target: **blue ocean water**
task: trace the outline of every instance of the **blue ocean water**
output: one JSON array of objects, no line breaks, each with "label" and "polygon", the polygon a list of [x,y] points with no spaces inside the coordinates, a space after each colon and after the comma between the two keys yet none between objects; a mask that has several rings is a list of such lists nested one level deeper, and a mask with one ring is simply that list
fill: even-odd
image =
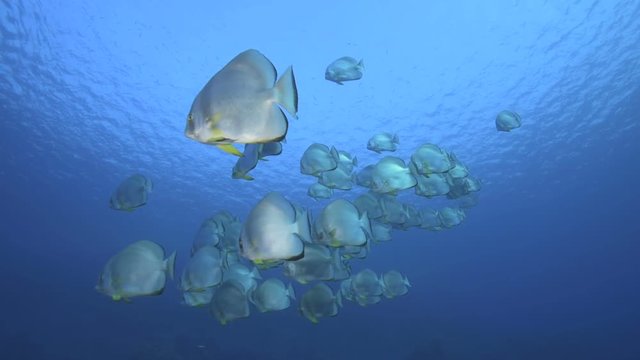
[{"label": "blue ocean water", "polygon": [[[624,359],[640,359],[639,223],[637,219],[640,165],[640,2],[631,0],[539,1],[530,0],[470,1],[326,2],[256,1],[215,2],[125,1],[100,2],[1,0],[0,7],[0,236],[2,240],[0,350],[1,359]],[[259,314],[222,326],[204,310],[184,307],[174,281],[161,296],[135,299],[131,304],[114,302],[93,288],[107,258],[134,240],[149,239],[178,252],[178,271],[185,265],[193,237],[203,219],[223,209],[245,219],[253,204],[272,190],[317,213],[327,202],[316,202],[305,194],[313,179],[298,172],[300,155],[314,141],[355,153],[361,165],[375,162],[380,156],[366,150],[367,138],[381,131],[398,133],[401,141],[396,155],[406,159],[421,143],[434,143],[454,152],[484,182],[478,201],[461,226],[439,232],[394,230],[392,242],[376,246],[367,259],[352,263],[355,271],[368,267],[380,272],[395,269],[407,274],[413,285],[408,295],[365,307],[347,303],[337,316],[313,325],[294,310]],[[185,119],[194,97],[210,77],[239,52],[256,47],[272,61],[280,73],[293,64],[299,92],[299,119],[291,121],[283,154],[259,165],[253,172],[255,182],[232,180],[230,174],[235,158],[184,137]],[[108,209],[109,195],[122,179],[136,171],[148,175],[156,185],[147,206],[125,214]],[[344,54],[366,60],[363,79],[340,86],[324,80],[324,68]],[[524,125],[508,134],[495,131],[494,116],[504,108],[519,112]],[[361,189],[334,195],[352,199]],[[415,198],[416,205],[428,205],[431,200]]]}]

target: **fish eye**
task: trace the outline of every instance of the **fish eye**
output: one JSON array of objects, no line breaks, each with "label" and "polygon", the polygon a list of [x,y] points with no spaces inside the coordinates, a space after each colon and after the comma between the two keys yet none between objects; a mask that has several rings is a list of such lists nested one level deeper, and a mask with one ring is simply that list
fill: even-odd
[{"label": "fish eye", "polygon": [[188,115],[187,122],[187,128],[189,132],[193,132],[195,129],[195,122],[192,114],[191,113]]}]

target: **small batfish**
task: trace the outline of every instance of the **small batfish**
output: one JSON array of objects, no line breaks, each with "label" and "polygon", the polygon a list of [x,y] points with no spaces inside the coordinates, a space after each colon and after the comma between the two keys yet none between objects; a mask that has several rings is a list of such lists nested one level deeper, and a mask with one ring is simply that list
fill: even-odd
[{"label": "small batfish", "polygon": [[351,81],[360,79],[363,76],[364,64],[362,59],[359,61],[351,57],[346,56],[338,59],[331,63],[327,68],[325,72],[325,79],[334,82],[343,86],[343,81]]}]

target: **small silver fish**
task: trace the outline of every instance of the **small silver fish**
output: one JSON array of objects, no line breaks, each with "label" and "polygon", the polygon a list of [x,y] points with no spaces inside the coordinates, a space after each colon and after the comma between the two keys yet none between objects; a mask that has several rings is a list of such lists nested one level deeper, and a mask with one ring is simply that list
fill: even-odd
[{"label": "small silver fish", "polygon": [[521,127],[521,119],[520,115],[512,111],[504,110],[499,113],[496,118],[496,128],[498,131],[509,132],[514,129]]},{"label": "small silver fish", "polygon": [[343,81],[351,81],[360,79],[363,76],[364,64],[362,59],[359,61],[351,57],[346,56],[338,59],[331,63],[327,68],[325,72],[325,79],[336,83],[343,86]]}]

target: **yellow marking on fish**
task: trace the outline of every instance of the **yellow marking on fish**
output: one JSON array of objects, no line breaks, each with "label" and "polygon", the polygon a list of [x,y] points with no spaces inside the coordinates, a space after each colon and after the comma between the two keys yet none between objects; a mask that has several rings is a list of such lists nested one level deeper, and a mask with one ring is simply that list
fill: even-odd
[{"label": "yellow marking on fish", "polygon": [[211,116],[207,118],[207,122],[210,129],[214,129],[212,128],[217,125],[221,120],[222,119],[222,115],[220,112],[216,112],[218,113],[215,113]]},{"label": "yellow marking on fish", "polygon": [[242,157],[245,155],[241,152],[231,144],[219,144],[215,146],[219,147],[218,148],[226,153],[241,157]]},{"label": "yellow marking on fish", "polygon": [[226,139],[224,132],[218,128],[211,128],[210,131],[210,137],[205,141],[210,144],[215,144]]}]

